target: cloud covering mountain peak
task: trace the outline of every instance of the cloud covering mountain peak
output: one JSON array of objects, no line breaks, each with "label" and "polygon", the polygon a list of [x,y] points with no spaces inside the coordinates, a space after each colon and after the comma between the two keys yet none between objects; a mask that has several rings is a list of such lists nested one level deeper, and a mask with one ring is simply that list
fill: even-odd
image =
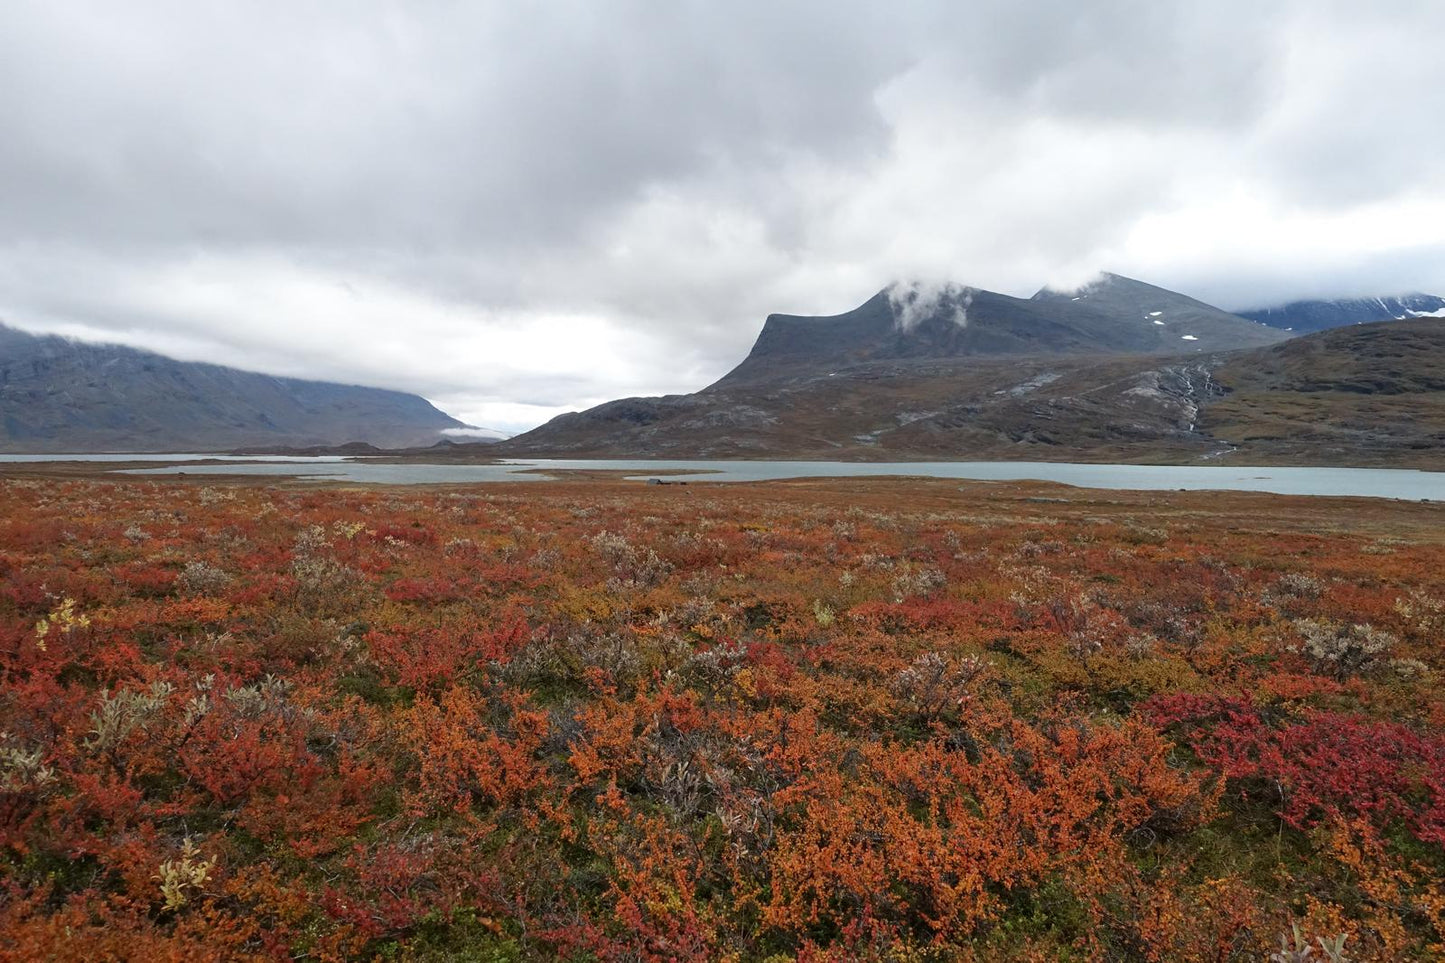
[{"label": "cloud covering mountain peak", "polygon": [[500,3],[398,6],[381,2],[57,4],[20,1],[0,17],[0,313],[28,330],[68,331],[261,370],[355,380],[421,392],[471,422],[515,429],[614,395],[686,390],[712,380],[749,344],[764,313],[844,311],[891,278],[958,276],[989,289],[1024,294],[1040,278],[1073,285],[1106,263],[1230,307],[1395,290],[1445,290],[1445,135],[1418,121],[1441,105],[1432,44],[1445,29],[1445,7],[1415,0],[1376,9],[1339,0],[1244,3],[905,2],[897,5],[560,3],[539,8]]}]

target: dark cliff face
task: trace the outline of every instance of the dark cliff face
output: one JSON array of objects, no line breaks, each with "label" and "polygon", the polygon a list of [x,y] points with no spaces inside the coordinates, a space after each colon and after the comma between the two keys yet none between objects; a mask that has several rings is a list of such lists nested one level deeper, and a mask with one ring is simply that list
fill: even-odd
[{"label": "dark cliff face", "polygon": [[463,425],[418,396],[380,389],[276,377],[207,364],[181,362],[152,353],[119,346],[82,343],[56,337],[37,336],[0,326],[0,450],[16,452],[221,450],[255,445],[332,445],[358,441],[389,447],[430,444],[440,440],[442,430]]},{"label": "dark cliff face", "polygon": [[1401,295],[1351,299],[1298,301],[1279,306],[1251,309],[1239,313],[1243,316],[1277,328],[1303,333],[1377,321],[1402,320],[1427,315],[1439,315],[1445,308],[1445,298],[1424,294]]}]

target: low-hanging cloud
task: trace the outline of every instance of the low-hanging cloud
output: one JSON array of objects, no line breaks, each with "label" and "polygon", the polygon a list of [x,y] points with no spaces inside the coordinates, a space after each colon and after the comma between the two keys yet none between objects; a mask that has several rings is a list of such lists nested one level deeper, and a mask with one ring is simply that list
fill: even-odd
[{"label": "low-hanging cloud", "polygon": [[915,281],[895,282],[887,288],[890,304],[894,313],[896,327],[903,332],[910,331],[925,319],[941,316],[946,318],[959,328],[967,327],[967,312],[973,301],[974,289],[949,281]]},{"label": "low-hanging cloud", "polygon": [[1445,133],[1423,121],[1445,112],[1433,65],[1445,7],[1426,0],[1377,7],[1337,0],[1183,2],[909,2],[893,5],[564,2],[546,5],[164,0],[123,4],[18,0],[0,12],[0,319],[29,328],[108,338],[207,361],[419,391],[468,422],[519,430],[562,411],[620,395],[695,390],[741,358],[767,313],[827,314],[849,309],[898,278],[922,277],[1028,295],[1042,283],[1076,284],[1101,268],[1134,275],[1236,308],[1295,298],[1445,288]]}]

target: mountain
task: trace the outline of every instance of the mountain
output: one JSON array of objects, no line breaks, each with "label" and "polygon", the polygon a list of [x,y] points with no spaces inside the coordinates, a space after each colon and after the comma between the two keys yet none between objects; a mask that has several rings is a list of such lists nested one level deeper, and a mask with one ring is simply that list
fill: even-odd
[{"label": "mountain", "polygon": [[1068,293],[1045,288],[1027,300],[959,285],[930,288],[914,285],[891,285],[851,312],[826,318],[770,314],[749,356],[712,388],[760,382],[864,363],[971,357],[1145,354],[1172,354],[1268,344],[1283,340],[1288,334],[1231,314],[1178,293],[1113,274],[1103,274],[1098,281]]},{"label": "mountain", "polygon": [[1445,317],[1445,298],[1418,293],[1397,296],[1354,299],[1296,301],[1285,305],[1237,312],[1242,316],[1283,330],[1304,333],[1348,325],[1426,316]]},{"label": "mountain", "polygon": [[1194,358],[1156,358],[1135,356],[1020,358],[949,359],[900,365],[872,363],[811,377],[796,375],[783,382],[719,385],[691,395],[623,399],[558,417],[539,428],[493,447],[507,456],[696,458],[787,458],[884,461],[926,459],[1126,460],[1142,445],[1186,459],[1222,448],[1192,430],[1202,396],[1210,393],[1209,366]]},{"label": "mountain", "polygon": [[466,427],[416,395],[381,389],[269,376],[215,365],[177,361],[158,354],[120,346],[79,342],[54,336],[37,336],[0,325],[0,450],[14,452],[53,452],[222,450],[246,446],[304,446],[367,442],[383,447],[434,444],[444,429]]},{"label": "mountain", "polygon": [[1245,449],[1267,451],[1284,460],[1311,460],[1318,464],[1373,464],[1406,463],[1445,469],[1445,318],[1423,318],[1347,326],[1301,337],[1268,349],[1229,356],[1212,373],[1225,392],[1204,409],[1199,430]]},{"label": "mountain", "polygon": [[[1075,461],[1412,464],[1445,467],[1438,371],[1445,370],[1445,320],[1425,319],[1345,329],[1296,339],[1171,292],[1113,275],[1078,292],[1044,291],[1025,301],[959,287],[910,298],[896,289],[882,292],[856,310],[833,318],[770,317],[747,359],[716,383],[694,394],[619,400],[567,415],[494,447],[497,454],[524,456],[698,458],[744,457],[892,461],[923,459],[1005,459]],[[899,323],[926,296],[927,309]]]}]

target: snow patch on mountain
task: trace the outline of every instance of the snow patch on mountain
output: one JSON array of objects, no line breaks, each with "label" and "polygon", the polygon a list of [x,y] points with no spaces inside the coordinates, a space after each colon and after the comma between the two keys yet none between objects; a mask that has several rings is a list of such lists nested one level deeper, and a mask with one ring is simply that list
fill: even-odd
[{"label": "snow patch on mountain", "polygon": [[1267,308],[1252,309],[1239,312],[1242,316],[1285,330],[1308,332],[1356,324],[1424,317],[1445,317],[1445,298],[1433,295],[1414,293],[1381,297],[1299,301]]}]

